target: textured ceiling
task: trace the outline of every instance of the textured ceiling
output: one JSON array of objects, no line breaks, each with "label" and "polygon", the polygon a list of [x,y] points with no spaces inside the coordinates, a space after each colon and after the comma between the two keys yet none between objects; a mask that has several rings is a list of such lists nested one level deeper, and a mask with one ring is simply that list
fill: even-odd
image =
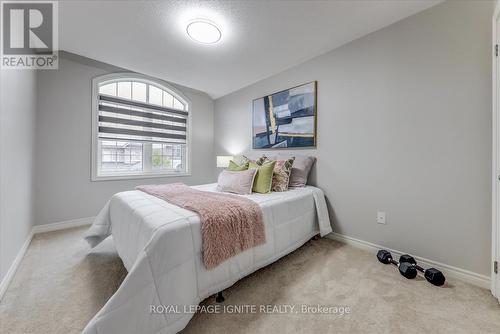
[{"label": "textured ceiling", "polygon": [[[425,9],[440,2],[422,0],[412,1],[194,1],[74,1],[60,1],[60,48],[64,50],[207,92],[213,98],[220,97],[293,66]],[[194,42],[185,34],[186,23],[195,18],[207,18],[219,24],[223,34],[220,42],[215,45],[202,45]]]}]

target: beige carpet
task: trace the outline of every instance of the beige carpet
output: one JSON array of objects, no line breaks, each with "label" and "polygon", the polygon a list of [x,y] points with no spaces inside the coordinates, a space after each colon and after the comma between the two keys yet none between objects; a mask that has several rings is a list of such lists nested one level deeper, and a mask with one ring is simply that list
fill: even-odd
[{"label": "beige carpet", "polygon": [[[225,305],[297,305],[349,306],[352,312],[348,315],[302,314],[249,314],[217,314],[197,313],[183,333],[430,333],[500,333],[500,306],[487,290],[475,287],[459,281],[452,281],[439,289],[422,280],[407,280],[400,276],[396,268],[378,263],[374,255],[327,239],[309,242],[298,250],[275,263],[249,276],[225,291]],[[91,252],[82,238],[85,227],[36,235],[14,279],[0,304],[0,333],[43,333],[58,334],[79,333],[92,316],[97,312],[118,287],[127,274],[109,239]],[[208,298],[201,305],[214,305],[214,298]]]}]

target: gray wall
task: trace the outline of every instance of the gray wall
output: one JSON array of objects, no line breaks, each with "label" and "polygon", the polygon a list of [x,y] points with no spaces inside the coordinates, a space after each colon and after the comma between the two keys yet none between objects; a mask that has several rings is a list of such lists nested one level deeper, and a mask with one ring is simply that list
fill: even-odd
[{"label": "gray wall", "polygon": [[[314,182],[325,191],[335,232],[411,253],[433,260],[488,275],[490,270],[491,230],[491,22],[494,2],[470,1],[450,1],[427,10],[272,77],[217,100],[215,104],[215,154],[251,152],[251,101],[266,94],[314,80],[318,80],[318,149],[302,151],[318,157]],[[387,225],[376,224],[376,214],[378,210],[387,212]]]},{"label": "gray wall", "polygon": [[36,111],[36,72],[29,70],[1,70],[0,75],[1,79],[0,86],[0,282],[4,277],[31,231],[33,223],[33,168],[35,117]]},{"label": "gray wall", "polygon": [[79,218],[95,216],[109,198],[116,192],[133,189],[136,185],[150,183],[184,182],[188,184],[197,184],[213,182],[215,163],[213,151],[213,101],[206,93],[175,85],[192,103],[192,151],[191,176],[147,179],[91,182],[91,79],[97,76],[123,70],[72,54],[62,53],[57,71],[40,71],[38,78],[38,104],[36,148],[35,189],[35,224],[45,224]]}]

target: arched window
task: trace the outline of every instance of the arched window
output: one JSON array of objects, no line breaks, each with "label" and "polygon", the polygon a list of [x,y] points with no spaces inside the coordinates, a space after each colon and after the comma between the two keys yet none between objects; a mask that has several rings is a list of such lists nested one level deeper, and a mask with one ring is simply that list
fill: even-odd
[{"label": "arched window", "polygon": [[141,76],[119,74],[105,76],[94,79],[93,110],[93,163],[92,180],[183,175],[188,174],[189,126],[189,102],[180,94],[169,87]]}]

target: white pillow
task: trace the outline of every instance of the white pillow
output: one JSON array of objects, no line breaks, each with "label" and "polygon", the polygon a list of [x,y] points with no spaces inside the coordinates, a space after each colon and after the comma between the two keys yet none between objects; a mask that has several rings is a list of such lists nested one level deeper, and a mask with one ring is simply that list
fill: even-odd
[{"label": "white pillow", "polygon": [[247,170],[241,171],[232,171],[224,170],[219,174],[217,190],[223,192],[227,192],[239,194],[251,194],[254,180],[257,170],[257,169],[252,168]]}]

